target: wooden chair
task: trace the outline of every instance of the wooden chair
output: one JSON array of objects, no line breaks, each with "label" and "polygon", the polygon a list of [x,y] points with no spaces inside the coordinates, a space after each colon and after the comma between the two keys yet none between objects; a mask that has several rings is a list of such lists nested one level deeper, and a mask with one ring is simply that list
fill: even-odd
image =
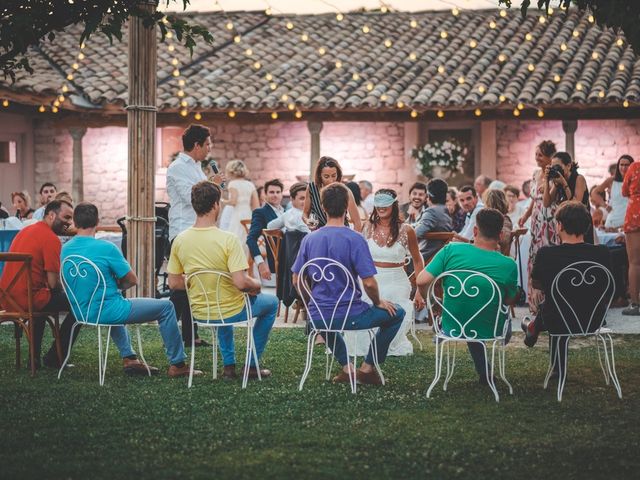
[{"label": "wooden chair", "polygon": [[[31,375],[34,376],[36,371],[35,352],[33,345],[33,320],[38,319],[44,319],[51,327],[55,341],[58,360],[62,363],[62,353],[60,339],[59,312],[33,312],[33,287],[31,273],[32,255],[20,253],[0,253],[0,262],[9,262],[21,263],[19,269],[10,281],[6,288],[0,287],[0,303],[6,308],[0,311],[0,323],[11,322],[15,325],[16,369],[20,368],[21,361],[20,342],[21,335],[20,328],[24,333],[29,345]],[[27,289],[27,309],[22,308],[11,292],[21,280],[26,281]]]},{"label": "wooden chair", "polygon": [[[274,258],[276,274],[276,285],[278,284],[277,277],[277,273],[279,270],[279,254],[281,243],[284,237],[283,232],[279,229],[263,229],[262,232],[267,242],[267,246],[271,251]],[[299,302],[296,303],[295,313],[293,323],[296,323],[301,309]],[[287,323],[288,319],[289,307],[285,305],[285,315],[284,322]],[[280,315],[280,303],[279,301],[277,315]]]},{"label": "wooden chair", "polygon": [[[267,258],[266,253],[264,240],[261,236],[257,242],[260,248],[261,254],[265,260]],[[254,262],[253,258],[251,254],[249,254],[248,257],[249,272],[249,276],[253,278],[254,266]],[[245,232],[248,236],[250,229],[251,223],[251,219],[245,219],[240,221],[245,230]]]}]

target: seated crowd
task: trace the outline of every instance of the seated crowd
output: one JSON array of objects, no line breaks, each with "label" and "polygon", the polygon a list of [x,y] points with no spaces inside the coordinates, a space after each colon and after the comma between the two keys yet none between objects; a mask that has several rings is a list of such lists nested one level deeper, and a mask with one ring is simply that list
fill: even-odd
[{"label": "seated crowd", "polygon": [[[556,331],[559,313],[549,300],[551,284],[560,270],[578,259],[593,261],[614,272],[618,298],[627,298],[626,268],[631,299],[630,315],[638,309],[638,252],[630,249],[638,245],[640,172],[631,158],[619,160],[614,179],[591,195],[609,191],[617,199],[617,192],[631,199],[622,237],[627,244],[623,261],[629,265],[617,273],[614,252],[622,251],[618,241],[612,248],[594,245],[593,215],[589,205],[589,194],[568,154],[554,151],[545,141],[538,148],[536,182],[522,184],[523,193],[532,187],[531,197],[521,200],[518,188],[481,176],[472,184],[454,190],[441,178],[411,185],[408,203],[400,205],[395,190],[381,189],[374,193],[370,181],[345,187],[339,162],[329,157],[320,158],[311,182],[291,185],[289,209],[282,208],[284,185],[276,178],[265,183],[263,205],[255,188],[246,178],[247,169],[235,163],[227,200],[223,198],[225,175],[206,176],[196,163],[206,163],[212,140],[206,127],[190,126],[182,137],[185,150],[178,155],[168,172],[171,247],[167,269],[171,299],[126,298],[122,292],[136,285],[138,279],[119,248],[95,237],[99,222],[97,206],[82,202],[73,208],[72,199],[49,182],[40,189],[42,207],[33,212],[24,196],[17,195],[17,217],[34,222],[22,228],[11,244],[10,251],[32,254],[33,308],[35,312],[69,312],[61,326],[61,345],[64,359],[80,330],[75,320],[112,326],[110,334],[122,358],[124,372],[136,374],[158,373],[158,369],[144,364],[133,349],[125,326],[157,321],[169,364],[169,377],[188,376],[185,349],[208,344],[198,336],[197,325],[216,323],[225,379],[237,379],[233,324],[247,320],[246,297],[255,320],[253,335],[257,360],[263,356],[277,314],[279,298],[261,291],[262,284],[275,274],[277,261],[270,249],[260,249],[264,229],[279,229],[301,235],[288,262],[290,280],[305,305],[312,334],[318,334],[343,368],[333,381],[347,384],[354,375],[363,384],[383,384],[375,367],[389,356],[404,356],[414,351],[407,337],[436,277],[447,272],[463,270],[484,274],[498,286],[504,305],[513,305],[518,300],[523,274],[511,256],[513,232],[531,222],[529,286],[539,292],[529,297],[535,320],[522,322],[526,345],[533,347],[541,330]],[[445,294],[441,326],[451,331],[454,317],[472,317],[479,306]],[[36,366],[61,367],[54,344],[43,357],[40,353],[45,321],[36,317],[32,331]],[[481,384],[489,384],[490,367],[481,344],[467,343]],[[314,263],[340,265],[344,275],[331,275],[331,281],[321,281],[307,270]],[[480,311],[475,319],[478,338],[491,338],[497,320]],[[375,329],[375,341],[360,348],[356,336],[337,334],[335,330],[355,331]],[[7,263],[0,279],[0,290],[9,288],[19,266]],[[252,360],[245,367],[249,378],[268,377],[272,373]],[[12,289],[22,308],[27,308],[27,285],[19,284]],[[81,264],[88,262],[97,269],[93,279],[76,275]],[[192,274],[207,270],[225,274],[218,281],[205,274],[205,280],[192,281]],[[510,319],[506,313],[499,318],[507,343],[511,336]],[[104,306],[94,301],[95,284],[104,281]],[[355,372],[347,357],[355,352],[365,359]],[[74,237],[62,246],[59,238],[73,223]],[[542,241],[541,228],[553,229],[553,240]],[[219,228],[224,209],[229,229]],[[257,278],[250,269],[252,262],[257,268]],[[542,207],[548,216],[540,223]],[[67,282],[63,291],[60,276]]]}]

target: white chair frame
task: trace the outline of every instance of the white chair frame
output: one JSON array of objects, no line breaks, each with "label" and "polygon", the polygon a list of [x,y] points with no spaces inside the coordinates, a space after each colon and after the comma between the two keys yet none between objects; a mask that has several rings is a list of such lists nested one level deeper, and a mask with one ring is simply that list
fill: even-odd
[{"label": "white chair frame", "polygon": [[[217,352],[218,348],[217,329],[224,326],[247,327],[247,345],[242,384],[244,390],[248,383],[250,359],[253,357],[256,367],[258,379],[261,380],[260,370],[254,338],[253,331],[256,319],[253,315],[248,293],[243,293],[247,321],[225,322],[220,308],[219,295],[220,283],[223,277],[231,281],[232,277],[229,273],[215,270],[199,270],[186,275],[187,294],[192,318],[192,335],[190,369],[188,387],[192,387],[195,358],[195,334],[193,325],[197,324],[200,327],[210,329],[212,334],[212,373],[213,379],[217,379]],[[198,287],[206,299],[207,307],[207,319],[198,319],[193,315],[192,290],[190,294],[190,286],[193,282],[197,282]],[[202,277],[214,275],[214,298],[210,300],[209,293],[213,290],[206,288],[212,286]],[[213,304],[217,309],[217,315],[212,318],[212,308]]]},{"label": "white chair frame", "polygon": [[[496,352],[496,347],[499,347],[498,355],[498,369],[500,377],[508,387],[509,393],[513,395],[513,388],[505,376],[506,356],[505,352],[506,340],[510,319],[508,313],[508,308],[503,303],[501,291],[497,284],[484,273],[470,270],[452,270],[440,274],[429,286],[427,297],[427,304],[431,316],[434,320],[433,325],[436,341],[435,370],[435,376],[427,391],[426,397],[430,398],[431,393],[441,377],[444,352],[446,346],[447,360],[446,364],[447,370],[443,387],[445,392],[454,372],[457,343],[479,343],[483,349],[485,361],[485,371],[488,375],[487,381],[494,395],[496,402],[499,402],[499,396],[494,379],[494,371]],[[488,301],[469,318],[460,320],[453,315],[444,305],[443,299],[436,296],[435,289],[437,285],[443,283],[444,279],[449,277],[455,279],[458,284],[442,288],[444,295],[449,297],[449,301],[463,296],[465,300],[458,300],[472,302],[479,294],[481,290],[475,285],[467,285],[470,280],[479,278],[485,281],[491,289],[491,295]],[[497,299],[493,329],[493,336],[488,338],[478,338],[478,331],[471,328],[470,323]],[[436,305],[450,316],[458,326],[448,334],[443,331],[434,309]],[[487,342],[492,344],[490,370],[487,348]],[[506,314],[506,319],[500,332],[499,328],[501,319]],[[454,342],[453,355],[451,355],[450,342]],[[463,281],[460,275],[468,275]]]},{"label": "white chair frame", "polygon": [[[58,379],[60,379],[63,371],[67,364],[71,353],[73,335],[76,327],[80,324],[87,326],[97,327],[98,333],[99,385],[103,386],[105,381],[111,328],[118,325],[100,323],[106,292],[106,282],[102,273],[95,263],[82,255],[70,255],[63,260],[60,271],[60,277],[65,294],[70,304],[75,320],[70,333],[69,345],[66,357],[58,373]],[[85,279],[89,273],[89,269],[93,269],[98,280],[92,292],[86,311],[82,309],[76,294],[70,286],[65,275],[65,268],[68,264],[70,267],[68,273],[73,278]],[[150,370],[144,358],[139,327],[136,325],[137,340],[140,358],[146,367],[148,375],[152,376]],[[95,322],[90,322],[90,317],[94,300],[98,300],[98,311]],[[102,327],[107,328],[107,336],[103,354]]]},{"label": "white chair frame", "polygon": [[[572,333],[562,334],[549,334],[550,340],[550,349],[549,368],[544,381],[544,389],[547,389],[554,367],[558,366],[558,376],[557,401],[561,401],[567,373],[568,346],[570,338],[593,337],[596,343],[598,358],[605,380],[606,385],[612,383],[619,398],[622,399],[622,392],[620,383],[616,373],[613,341],[608,329],[603,327],[615,290],[615,281],[611,272],[601,264],[591,261],[579,261],[571,264],[560,271],[555,277],[552,284],[551,297],[567,331]],[[566,274],[573,274],[568,280],[573,288],[578,288],[583,285],[593,285],[596,281],[596,270],[604,273],[607,283],[596,303],[586,326],[580,323],[577,315],[573,307],[562,292],[561,278]],[[579,328],[578,332],[573,331],[565,314],[566,306],[570,312],[575,323]],[[607,305],[600,319],[593,318],[600,305]],[[603,364],[600,352],[600,343],[602,343],[605,358],[606,370]],[[564,355],[564,362],[560,362],[560,351],[562,347]],[[598,328],[592,329],[594,319]],[[559,301],[563,302],[565,309],[560,307]],[[609,343],[610,353],[607,345],[607,339]]]},{"label": "white chair frame", "polygon": [[[419,346],[420,351],[424,350],[421,342],[417,336],[416,320],[416,316],[417,312],[414,306],[414,317],[410,327],[409,331],[414,340],[416,341]],[[405,257],[404,266],[405,268],[410,264],[412,260],[410,256]],[[415,276],[415,270],[407,277],[410,279]],[[407,315],[411,312],[406,312]]]},{"label": "white chair frame", "polygon": [[[322,333],[332,333],[343,336],[353,301],[355,296],[356,288],[355,280],[347,268],[336,260],[324,257],[316,257],[306,262],[302,267],[299,273],[297,287],[306,310],[311,327],[307,342],[306,361],[304,371],[299,384],[299,391],[302,390],[311,368],[315,338]],[[337,273],[328,271],[330,266],[345,275],[346,281],[345,287],[337,299],[329,319],[326,319],[315,299],[312,295],[311,288],[305,280],[308,276],[313,283],[334,281]],[[361,329],[368,332],[371,344],[375,368],[381,379],[383,385],[386,383],[377,358],[377,344],[375,335],[377,328],[370,329]],[[353,368],[349,370],[350,387],[353,394],[357,393],[356,370],[357,354],[350,355],[346,341],[345,348],[347,352],[347,359],[352,356],[353,362]],[[335,341],[333,350],[325,349],[326,362],[325,367],[325,378],[329,382],[334,359],[333,351],[335,347]],[[347,309],[342,319],[336,318],[336,310],[351,287],[351,292]],[[320,319],[313,319],[309,309],[309,301],[313,303],[320,315]],[[318,262],[326,263],[323,267]],[[345,331],[359,331],[350,329]],[[311,272],[307,270],[315,269]]]}]

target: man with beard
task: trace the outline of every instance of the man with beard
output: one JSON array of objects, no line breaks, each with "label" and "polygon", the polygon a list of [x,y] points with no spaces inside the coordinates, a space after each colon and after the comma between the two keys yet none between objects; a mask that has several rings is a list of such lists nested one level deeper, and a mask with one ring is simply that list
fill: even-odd
[{"label": "man with beard", "polygon": [[402,217],[406,223],[414,224],[418,222],[425,208],[427,192],[427,185],[422,182],[416,182],[411,187],[409,193],[409,199],[410,201],[400,206],[400,212]]},{"label": "man with beard", "polygon": [[[45,208],[43,220],[22,229],[12,242],[9,252],[29,254],[33,257],[31,267],[33,312],[48,312],[69,311],[69,305],[59,280],[61,242],[57,235],[64,235],[73,218],[73,206],[64,200],[52,200]],[[35,352],[36,368],[40,367],[41,344],[45,325],[44,318],[34,320],[33,331],[33,347]],[[12,296],[24,310],[28,309],[27,285],[25,276],[21,274],[19,282],[11,288]],[[22,265],[17,262],[7,262],[4,267],[3,274],[0,280],[0,287],[7,289]],[[76,320],[70,312],[64,320],[61,327],[61,340],[63,355],[66,355],[71,328]],[[53,368],[59,368],[59,363],[54,343],[43,358],[43,364]],[[6,304],[3,308],[9,308]]]}]

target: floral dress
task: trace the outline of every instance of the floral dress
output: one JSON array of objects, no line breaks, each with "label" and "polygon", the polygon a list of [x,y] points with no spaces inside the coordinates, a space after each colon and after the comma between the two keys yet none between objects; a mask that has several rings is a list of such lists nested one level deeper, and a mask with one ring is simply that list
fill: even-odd
[{"label": "floral dress", "polygon": [[[529,278],[528,287],[528,296],[531,309],[535,312],[542,299],[542,292],[533,288],[531,278],[531,273],[536,254],[541,247],[553,244],[559,244],[559,239],[556,227],[555,214],[557,207],[556,202],[552,203],[550,207],[544,207],[543,202],[544,173],[538,169],[533,176],[531,187],[533,206],[530,219],[530,230],[531,240],[529,252],[528,267],[528,274]],[[542,181],[538,184],[538,175],[541,177]]]},{"label": "floral dress", "polygon": [[640,162],[634,162],[629,168],[625,176],[622,188],[622,195],[629,198],[624,224],[624,232],[627,233],[640,232]]}]

